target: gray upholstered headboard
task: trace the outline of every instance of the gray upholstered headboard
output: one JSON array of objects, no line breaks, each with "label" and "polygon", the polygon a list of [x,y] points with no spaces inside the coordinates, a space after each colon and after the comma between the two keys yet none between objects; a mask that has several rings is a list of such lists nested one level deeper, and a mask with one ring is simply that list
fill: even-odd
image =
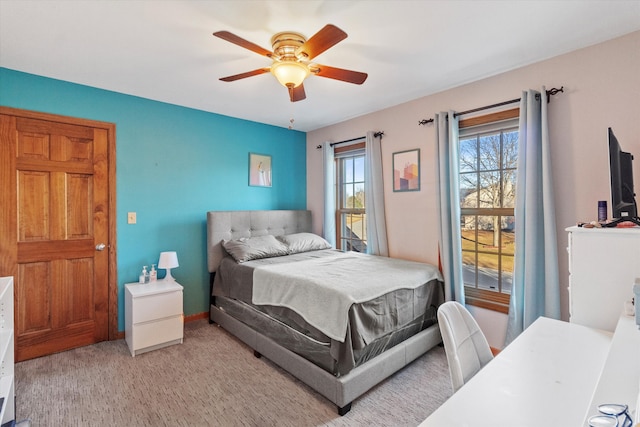
[{"label": "gray upholstered headboard", "polygon": [[220,242],[224,240],[267,235],[281,235],[312,231],[311,211],[305,210],[261,210],[257,211],[207,211],[207,253],[208,269],[211,274],[216,271],[221,260],[226,255]]}]

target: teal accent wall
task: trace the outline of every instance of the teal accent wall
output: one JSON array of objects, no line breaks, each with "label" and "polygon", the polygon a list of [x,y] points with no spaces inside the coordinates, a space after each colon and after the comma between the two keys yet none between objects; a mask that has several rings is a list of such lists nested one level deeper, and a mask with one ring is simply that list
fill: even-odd
[{"label": "teal accent wall", "polygon": [[[117,252],[118,274],[118,329],[124,331],[124,284],[137,281],[142,266],[157,263],[160,251],[177,250],[180,266],[172,271],[172,275],[184,286],[184,304],[185,316],[208,311],[208,274],[206,262],[206,211],[213,210],[285,209],[306,209],[306,133],[300,132],[71,83],[6,69],[0,67],[0,105],[10,107],[114,123],[116,127]],[[248,186],[249,152],[271,155],[273,186],[269,188]],[[137,225],[127,224],[127,212],[137,212]],[[159,270],[159,277],[164,277],[164,270]]]}]

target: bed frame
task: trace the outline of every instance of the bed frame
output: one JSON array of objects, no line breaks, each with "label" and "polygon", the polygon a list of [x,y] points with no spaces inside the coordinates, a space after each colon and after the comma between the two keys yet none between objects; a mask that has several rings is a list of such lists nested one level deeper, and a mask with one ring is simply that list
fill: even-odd
[{"label": "bed frame", "polygon": [[[433,325],[354,369],[344,376],[337,377],[287,349],[217,308],[212,297],[210,304],[210,323],[215,322],[252,348],[257,357],[263,355],[338,406],[338,415],[345,415],[351,408],[352,402],[373,387],[442,342],[438,324]],[[210,287],[224,253],[221,240],[267,235],[280,235],[301,232],[311,232],[311,212],[302,210],[274,210],[272,211],[211,211],[207,213],[207,246],[208,268],[211,275]]]}]

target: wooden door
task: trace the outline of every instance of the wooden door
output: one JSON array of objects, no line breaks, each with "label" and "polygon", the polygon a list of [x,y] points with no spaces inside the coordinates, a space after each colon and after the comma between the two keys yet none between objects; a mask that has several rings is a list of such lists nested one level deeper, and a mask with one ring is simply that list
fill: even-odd
[{"label": "wooden door", "polygon": [[15,290],[15,314],[16,360],[20,361],[110,339],[110,307],[116,306],[114,316],[117,320],[117,304],[110,304],[111,267],[110,260],[114,253],[110,216],[111,212],[110,165],[114,132],[113,125],[76,119],[5,109],[0,111],[0,203],[0,276],[14,276]]}]

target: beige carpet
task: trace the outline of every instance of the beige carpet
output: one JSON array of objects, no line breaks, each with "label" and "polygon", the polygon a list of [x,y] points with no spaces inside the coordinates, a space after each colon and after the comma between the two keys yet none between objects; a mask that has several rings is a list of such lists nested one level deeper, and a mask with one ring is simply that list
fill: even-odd
[{"label": "beige carpet", "polygon": [[264,358],[255,358],[251,349],[217,326],[208,324],[205,319],[185,324],[185,343],[140,355],[132,358],[124,340],[106,342],[16,364],[16,419],[30,419],[33,426],[363,426],[416,426],[452,394],[444,348],[437,347],[354,402],[350,412],[340,418],[333,404]]}]

